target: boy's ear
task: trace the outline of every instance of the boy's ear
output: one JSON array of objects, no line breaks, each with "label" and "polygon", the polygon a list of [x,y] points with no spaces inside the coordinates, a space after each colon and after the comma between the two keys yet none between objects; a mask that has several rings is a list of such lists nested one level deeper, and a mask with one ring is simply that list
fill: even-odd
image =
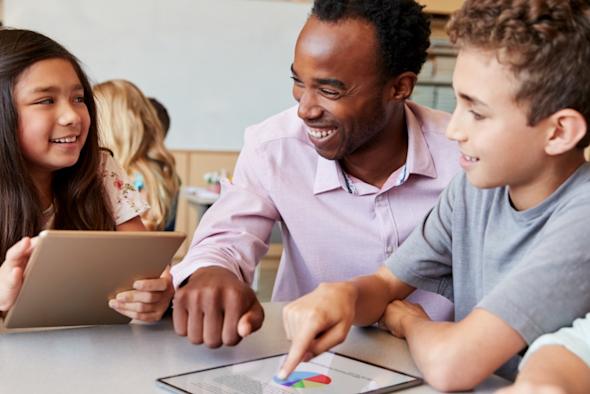
[{"label": "boy's ear", "polygon": [[551,128],[545,148],[547,155],[558,155],[574,149],[581,139],[586,135],[588,126],[586,120],[578,111],[571,109],[562,109],[549,117]]},{"label": "boy's ear", "polygon": [[388,89],[389,99],[399,101],[405,100],[410,97],[412,93],[417,80],[417,75],[412,72],[404,72],[399,75],[391,79],[388,83]]}]

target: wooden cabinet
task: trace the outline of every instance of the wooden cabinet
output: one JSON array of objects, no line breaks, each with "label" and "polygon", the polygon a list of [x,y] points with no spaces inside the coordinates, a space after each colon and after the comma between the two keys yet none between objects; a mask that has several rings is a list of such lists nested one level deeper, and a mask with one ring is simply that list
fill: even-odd
[{"label": "wooden cabinet", "polygon": [[461,7],[464,1],[465,0],[416,0],[420,3],[426,6],[425,11],[432,14],[436,14],[447,15],[453,12]]}]

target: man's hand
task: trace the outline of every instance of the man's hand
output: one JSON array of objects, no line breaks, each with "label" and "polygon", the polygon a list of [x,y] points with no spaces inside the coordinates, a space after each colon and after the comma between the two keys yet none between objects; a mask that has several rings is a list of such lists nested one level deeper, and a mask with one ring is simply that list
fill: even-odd
[{"label": "man's hand", "polygon": [[221,267],[204,267],[192,274],[187,284],[177,290],[173,303],[173,318],[175,331],[178,335],[187,336],[192,343],[197,344],[204,343],[210,347],[215,348],[224,345],[234,346],[244,338],[261,327],[264,319],[264,312],[253,290],[246,284],[241,281],[230,271]]},{"label": "man's hand", "polygon": [[36,243],[36,238],[24,237],[7,251],[5,260],[0,267],[0,314],[9,310],[14,303],[21,289],[24,277],[24,271]]},{"label": "man's hand", "polygon": [[347,282],[337,283],[321,284],[312,292],[285,306],[283,310],[283,320],[287,338],[292,342],[289,353],[279,373],[278,377],[285,380],[300,362],[308,360],[342,342],[346,338],[354,319],[357,294],[354,286]]},{"label": "man's hand", "polygon": [[158,279],[145,279],[135,281],[133,285],[134,290],[118,293],[114,299],[109,300],[109,306],[118,312],[133,319],[149,322],[159,321],[167,309],[174,293],[171,275],[167,267]]},{"label": "man's hand", "polygon": [[384,314],[379,322],[379,326],[387,329],[395,336],[399,338],[405,338],[404,320],[410,319],[431,320],[424,310],[421,305],[415,304],[401,300],[395,300],[388,305]]}]

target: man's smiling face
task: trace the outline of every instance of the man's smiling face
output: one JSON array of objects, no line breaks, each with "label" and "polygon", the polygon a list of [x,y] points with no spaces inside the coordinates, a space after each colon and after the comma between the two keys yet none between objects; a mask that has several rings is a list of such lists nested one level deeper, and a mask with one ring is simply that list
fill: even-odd
[{"label": "man's smiling face", "polygon": [[320,155],[329,160],[340,160],[366,145],[386,127],[390,115],[386,107],[385,84],[378,56],[379,52],[375,29],[370,23],[356,19],[347,19],[337,22],[323,22],[312,16],[305,25],[297,41],[292,69],[294,83],[293,88],[293,96],[299,103],[298,115],[308,127],[308,136]]}]

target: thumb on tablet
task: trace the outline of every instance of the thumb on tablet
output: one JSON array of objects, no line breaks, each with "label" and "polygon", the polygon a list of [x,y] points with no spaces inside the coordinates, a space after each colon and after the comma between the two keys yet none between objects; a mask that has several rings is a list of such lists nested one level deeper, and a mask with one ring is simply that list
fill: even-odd
[{"label": "thumb on tablet", "polygon": [[6,256],[4,264],[8,267],[24,266],[28,260],[33,248],[32,240],[28,237],[25,237],[15,244],[6,252]]},{"label": "thumb on tablet", "polygon": [[18,291],[22,285],[23,279],[23,269],[20,267],[14,267],[11,271],[8,276],[8,279],[6,283],[6,287],[7,289],[12,291],[17,290],[18,295]]},{"label": "thumb on tablet", "polygon": [[19,293],[22,286],[23,278],[23,269],[20,267],[13,267],[7,274],[5,278],[0,278],[0,280],[4,283],[0,283],[0,311],[6,311],[10,309],[14,303]]},{"label": "thumb on tablet", "polygon": [[258,330],[261,327],[264,320],[264,311],[262,307],[258,301],[255,301],[251,308],[239,319],[237,327],[238,334],[243,338]]}]

